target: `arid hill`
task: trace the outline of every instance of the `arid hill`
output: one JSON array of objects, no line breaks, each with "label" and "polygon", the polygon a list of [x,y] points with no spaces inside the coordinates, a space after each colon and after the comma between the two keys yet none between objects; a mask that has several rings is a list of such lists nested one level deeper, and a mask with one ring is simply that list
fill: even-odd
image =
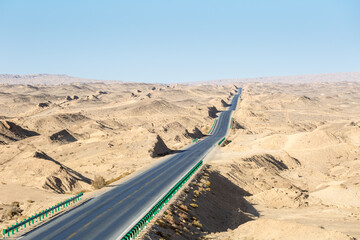
[{"label": "arid hill", "polygon": [[[98,83],[75,83],[59,85],[0,85],[0,150],[1,154],[0,165],[0,228],[13,224],[17,220],[33,214],[67,198],[80,191],[90,192],[94,190],[90,182],[97,176],[101,176],[109,183],[154,164],[163,157],[191,144],[193,139],[204,137],[212,125],[213,119],[209,115],[208,108],[218,104],[218,111],[223,109],[220,99],[227,99],[235,86],[197,86],[121,83],[107,84],[99,81]],[[47,74],[33,77],[33,79],[48,78]],[[18,202],[19,206],[13,206],[11,202]],[[65,82],[70,79],[65,77]]]},{"label": "arid hill", "polygon": [[349,239],[360,238],[360,187],[359,183],[360,165],[360,82],[336,82],[330,83],[286,84],[282,83],[251,83],[243,84],[243,93],[237,109],[233,114],[234,120],[233,128],[225,142],[206,163],[204,168],[148,231],[143,238],[147,240],[159,238],[171,239]]}]

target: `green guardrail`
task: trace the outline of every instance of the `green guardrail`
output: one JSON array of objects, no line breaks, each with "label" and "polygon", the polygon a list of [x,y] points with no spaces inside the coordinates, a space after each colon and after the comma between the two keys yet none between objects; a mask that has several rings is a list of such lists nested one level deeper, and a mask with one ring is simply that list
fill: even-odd
[{"label": "green guardrail", "polygon": [[208,133],[209,135],[213,130],[214,126],[217,120],[218,119],[214,119],[214,121],[211,128]]},{"label": "green guardrail", "polygon": [[165,205],[175,194],[190,178],[203,163],[202,159],[197,165],[190,170],[188,174],[184,177],[166,194],[149,212],[123,237],[122,236],[122,240],[127,240],[134,239],[139,235],[140,231],[144,229],[145,227]]},{"label": "green guardrail", "polygon": [[233,121],[234,121],[233,117],[231,118],[230,129],[232,129]]},{"label": "green guardrail", "polygon": [[218,144],[219,146],[225,141],[225,137],[221,139]]},{"label": "green guardrail", "polygon": [[3,240],[5,236],[9,237],[11,233],[12,234],[16,233],[20,230],[24,229],[28,226],[29,227],[34,224],[41,221],[42,220],[46,217],[50,216],[71,205],[79,201],[83,195],[82,191],[81,193],[78,194],[68,199],[53,206],[34,215],[12,226],[2,230]]},{"label": "green guardrail", "polygon": [[192,142],[195,142],[199,140],[197,137],[196,139],[192,140]]}]

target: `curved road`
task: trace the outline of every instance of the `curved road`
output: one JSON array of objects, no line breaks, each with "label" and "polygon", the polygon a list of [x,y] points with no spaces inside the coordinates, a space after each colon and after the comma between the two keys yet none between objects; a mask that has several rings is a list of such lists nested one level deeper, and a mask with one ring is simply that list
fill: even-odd
[{"label": "curved road", "polygon": [[240,87],[237,94],[233,98],[228,110],[221,113],[212,134],[181,152],[106,192],[59,216],[26,234],[19,238],[23,240],[31,239],[42,240],[84,239],[88,240],[95,239],[119,239],[129,231],[169,190],[219,142],[227,133],[229,127],[231,114],[236,107],[242,89]]}]

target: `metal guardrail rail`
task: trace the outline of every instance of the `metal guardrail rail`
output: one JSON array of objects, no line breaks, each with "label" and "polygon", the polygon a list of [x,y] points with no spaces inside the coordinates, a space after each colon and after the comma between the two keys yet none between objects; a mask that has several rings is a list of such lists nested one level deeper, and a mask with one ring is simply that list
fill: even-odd
[{"label": "metal guardrail rail", "polygon": [[160,212],[160,211],[165,205],[175,194],[190,178],[203,163],[202,159],[201,161],[194,166],[169,192],[144,216],[124,237],[123,236],[121,240],[127,240],[134,239],[139,235],[140,231],[144,229],[147,224],[153,219],[156,214]]},{"label": "metal guardrail rail", "polygon": [[211,128],[210,129],[208,133],[209,134],[212,132],[217,121],[217,118],[215,118]]},{"label": "metal guardrail rail", "polygon": [[39,222],[47,217],[52,215],[58,212],[66,207],[71,205],[79,201],[83,195],[82,191],[81,193],[78,194],[68,199],[53,206],[34,215],[12,226],[2,230],[3,240],[6,236],[9,237],[11,233],[12,234],[16,233],[20,230],[24,228],[29,227],[34,224],[38,222]]},{"label": "metal guardrail rail", "polygon": [[[126,240],[135,239],[139,234],[146,226],[155,216],[170,200],[176,193],[190,178],[203,163],[202,159],[171,189],[153,208],[124,235],[120,240]],[[62,209],[79,201],[84,194],[81,192],[73,197],[43,211],[39,212],[39,213],[5,229],[2,230],[3,240],[7,234],[8,238],[12,234],[19,231],[19,229],[26,228],[27,223],[29,227],[30,225],[40,221],[49,216],[58,212]],[[211,128],[208,133],[209,135],[213,131],[218,120],[219,119],[215,118]],[[225,140],[224,136],[218,143],[219,147]],[[230,129],[232,126],[235,119],[231,118]],[[194,139],[193,142],[199,141],[198,139]]]},{"label": "metal guardrail rail", "polygon": [[219,146],[225,141],[225,137],[221,139],[218,144]]},{"label": "metal guardrail rail", "polygon": [[[128,240],[135,239],[139,234],[146,226],[165,205],[175,194],[190,178],[203,163],[202,159],[201,161],[192,168],[187,175],[180,180],[159,202],[139,221],[138,222],[133,228],[120,239],[122,240]],[[212,126],[208,133],[209,135],[214,129],[214,127],[217,121],[215,118]],[[217,144],[220,145],[225,141],[225,137],[220,140],[221,141]],[[193,142],[195,142],[199,139],[194,139]]]}]

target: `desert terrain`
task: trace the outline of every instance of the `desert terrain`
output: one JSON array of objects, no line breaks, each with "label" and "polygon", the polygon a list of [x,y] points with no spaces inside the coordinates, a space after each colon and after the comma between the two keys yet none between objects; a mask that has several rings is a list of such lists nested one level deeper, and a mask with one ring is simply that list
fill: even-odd
[{"label": "desert terrain", "polygon": [[356,239],[360,237],[360,82],[318,82],[289,84],[283,83],[251,83],[237,84],[243,87],[243,93],[237,109],[233,114],[234,120],[233,128],[224,144],[206,161],[206,165],[203,169],[178,198],[164,213],[144,236],[144,239],[162,238],[167,239]]},{"label": "desert terrain", "polygon": [[96,176],[104,177],[108,187],[112,187],[114,181],[125,179],[161,160],[163,156],[174,153],[192,143],[193,139],[204,137],[210,129],[217,112],[225,109],[223,102],[227,101],[236,88],[232,85],[226,86],[206,85],[196,86],[128,83],[88,83],[83,82],[56,85],[6,84],[0,86],[0,229],[4,228],[70,197],[81,191],[90,194],[95,190],[92,182]]},{"label": "desert terrain", "polygon": [[[349,239],[360,238],[360,80],[358,73],[292,77],[293,83],[275,82],[281,78],[227,80],[186,85],[170,84],[152,84],[81,81],[67,77],[64,82],[55,83],[62,76],[53,76],[50,84],[41,84],[45,75],[22,78],[14,85],[14,76],[6,76],[0,89],[0,229],[10,225],[81,191],[85,192],[85,197],[107,189],[139,172],[192,143],[193,139],[205,137],[218,113],[225,109],[236,89],[235,85],[244,88],[237,110],[233,113],[234,123],[226,141],[204,160],[206,164],[195,178],[142,234],[142,239]],[[101,190],[95,190],[92,181],[98,176],[103,177],[108,185]]]}]

